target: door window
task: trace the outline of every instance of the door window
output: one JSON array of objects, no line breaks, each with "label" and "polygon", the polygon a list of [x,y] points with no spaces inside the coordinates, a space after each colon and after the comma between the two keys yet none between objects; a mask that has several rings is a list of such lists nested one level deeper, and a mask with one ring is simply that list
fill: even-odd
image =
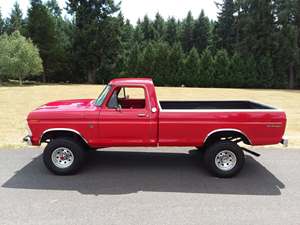
[{"label": "door window", "polygon": [[116,88],[113,93],[107,105],[108,108],[113,108],[132,109],[141,109],[145,108],[146,103],[145,92],[144,88],[140,87],[123,87],[121,88]]}]

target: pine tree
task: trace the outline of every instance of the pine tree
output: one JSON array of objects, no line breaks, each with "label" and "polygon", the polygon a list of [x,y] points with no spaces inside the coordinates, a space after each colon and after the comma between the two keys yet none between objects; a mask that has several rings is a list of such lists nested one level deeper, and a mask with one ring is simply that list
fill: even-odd
[{"label": "pine tree", "polygon": [[259,0],[247,0],[238,2],[239,5],[237,7],[239,8],[238,17],[236,25],[238,32],[238,38],[237,49],[241,54],[246,55],[250,53],[254,55],[257,59],[261,56],[266,56],[270,57],[274,48],[273,36],[274,32],[274,18],[271,0],[257,1]]},{"label": "pine tree", "polygon": [[199,55],[196,49],[193,47],[190,51],[185,61],[184,68],[184,83],[185,85],[193,87],[193,86],[197,86],[200,84],[199,82],[200,64],[200,60]]},{"label": "pine tree", "polygon": [[5,25],[4,21],[2,17],[1,8],[0,9],[0,35],[2,35],[3,34],[5,29]]},{"label": "pine tree", "polygon": [[168,19],[166,23],[166,34],[165,39],[172,47],[178,40],[178,24],[175,19],[176,18],[172,17]]},{"label": "pine tree", "polygon": [[159,85],[166,85],[166,83],[165,83],[170,75],[169,70],[169,64],[168,60],[170,48],[168,44],[166,42],[160,41],[156,41],[158,42],[154,42],[155,56],[154,64],[153,69],[154,81]]},{"label": "pine tree", "polygon": [[242,70],[244,75],[243,74],[243,79],[242,86],[248,88],[256,88],[260,86],[260,82],[258,78],[259,77],[257,69],[257,63],[255,57],[251,54],[247,55],[249,56],[240,56],[242,61],[242,66],[241,64],[240,70]]},{"label": "pine tree", "polygon": [[201,10],[201,13],[197,20],[196,20],[194,29],[193,33],[194,37],[194,44],[200,55],[208,46],[209,37],[210,27],[209,20],[205,15],[203,10]]},{"label": "pine tree", "polygon": [[154,39],[157,40],[163,40],[165,36],[165,22],[164,20],[158,12],[155,16],[155,19],[153,23],[154,33],[155,31],[154,35]]},{"label": "pine tree", "polygon": [[214,78],[215,74],[214,67],[214,60],[212,54],[210,50],[206,49],[207,50],[204,50],[200,58],[199,80],[199,86],[204,87],[213,87],[215,82]]},{"label": "pine tree", "polygon": [[[295,3],[295,26],[297,27],[298,33],[297,37],[298,39],[298,49],[300,49],[300,0],[296,0]],[[296,78],[298,87],[300,87],[300,56],[299,56],[297,61],[296,72],[296,76],[297,76]]]},{"label": "pine tree", "polygon": [[141,44],[142,43],[144,39],[144,35],[143,33],[140,19],[138,19],[137,24],[134,30],[133,37],[134,41],[139,44]]},{"label": "pine tree", "polygon": [[239,54],[235,53],[232,57],[230,61],[230,66],[229,68],[231,76],[230,75],[229,83],[229,87],[243,87],[247,85],[244,82],[246,75],[248,71],[245,71],[245,63],[243,59]]},{"label": "pine tree", "polygon": [[55,26],[55,22],[46,6],[42,4],[42,0],[31,0],[31,7],[28,11],[28,20],[27,25],[28,35],[36,46],[39,48],[40,54],[43,61],[44,72],[42,78],[43,82],[45,82],[51,73],[54,68],[52,67],[53,54],[57,40],[56,41]]},{"label": "pine tree", "polygon": [[234,49],[233,50],[236,40],[235,19],[234,15],[235,13],[235,7],[234,0],[223,0],[223,3],[218,5],[221,9],[221,10],[218,16],[218,21],[216,27],[217,43],[218,49],[226,49],[228,53],[232,53]]},{"label": "pine tree", "polygon": [[136,42],[132,47],[131,51],[129,53],[128,59],[126,64],[125,75],[136,77],[143,75],[141,72],[145,73],[144,70],[141,69],[141,65],[143,64],[143,55],[141,51],[140,47]]},{"label": "pine tree", "polygon": [[75,73],[72,73],[72,60],[71,53],[72,41],[72,37],[74,33],[74,28],[72,23],[67,18],[63,19],[61,14],[61,10],[56,0],[51,0],[46,3],[46,6],[52,19],[54,22],[55,37],[55,41],[53,44],[51,52],[51,68],[48,72],[48,81],[55,82],[71,81],[74,82],[78,81],[76,77],[75,78]]},{"label": "pine tree", "polygon": [[[141,67],[140,67],[143,71],[143,73],[147,76],[154,76],[155,70],[155,64],[156,50],[154,45],[151,41],[150,43],[148,43],[144,49],[142,54]],[[157,82],[156,79],[155,82]]]},{"label": "pine tree", "polygon": [[143,20],[140,24],[141,30],[143,34],[144,40],[145,41],[149,41],[154,40],[155,36],[155,32],[152,21],[151,21],[147,15],[146,14]]},{"label": "pine tree", "polygon": [[129,20],[127,18],[126,22],[124,22],[124,18],[122,14],[123,13],[119,13],[118,17],[120,28],[120,37],[121,47],[119,56],[117,64],[117,72],[120,73],[124,73],[125,71],[127,61],[129,57],[130,52],[134,43],[134,29]]},{"label": "pine tree", "polygon": [[184,54],[180,43],[175,43],[170,50],[168,60],[169,69],[169,73],[167,77],[166,76],[166,81],[165,81],[167,85],[177,86],[181,84],[183,84],[184,80],[183,81],[184,59]]},{"label": "pine tree", "polygon": [[87,81],[90,83],[94,83],[98,80],[100,82],[107,80],[116,68],[116,63],[118,56],[118,51],[120,47],[120,42],[119,38],[120,34],[120,28],[118,19],[111,16],[119,10],[118,5],[115,5],[113,1],[104,1],[92,0],[88,1],[74,0],[70,0],[67,2],[68,12],[75,16],[76,29],[73,47],[74,58],[76,61],[76,67],[79,72],[83,74],[87,74]]},{"label": "pine tree", "polygon": [[61,17],[62,13],[62,11],[58,4],[57,0],[48,0],[46,3],[47,8],[50,10],[51,14],[55,16],[56,17]]},{"label": "pine tree", "polygon": [[277,29],[275,35],[276,47],[272,57],[274,60],[274,67],[276,74],[276,79],[274,79],[274,84],[277,88],[283,85],[290,88],[294,88],[296,79],[295,74],[296,65],[299,58],[299,47],[297,42],[298,38],[298,33],[297,28],[295,25],[295,18],[293,10],[295,7],[293,0],[274,0],[274,6],[277,18],[276,23]]},{"label": "pine tree", "polygon": [[230,73],[229,69],[230,65],[230,62],[227,51],[224,49],[220,49],[215,56],[214,65],[214,71],[215,69],[214,78],[214,83],[215,87],[226,87],[229,85],[230,81]]},{"label": "pine tree", "polygon": [[14,33],[12,32],[18,31],[22,33],[23,33],[22,24],[23,26],[23,18],[22,20],[23,15],[19,5],[18,2],[14,2],[16,3],[13,6],[13,7],[9,20],[9,25],[8,32],[10,33]]},{"label": "pine tree", "polygon": [[194,37],[193,33],[194,27],[194,20],[191,11],[189,11],[186,18],[184,20],[182,24],[181,39],[183,49],[185,53],[187,53],[193,48],[194,44]]}]

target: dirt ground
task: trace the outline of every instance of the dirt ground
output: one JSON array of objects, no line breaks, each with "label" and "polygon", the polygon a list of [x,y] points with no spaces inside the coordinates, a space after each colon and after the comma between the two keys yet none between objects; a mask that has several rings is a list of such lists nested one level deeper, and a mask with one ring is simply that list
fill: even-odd
[{"label": "dirt ground", "polygon": [[[25,144],[21,142],[22,137],[27,133],[25,127],[27,114],[35,108],[50,101],[77,98],[96,98],[102,90],[103,86],[97,85],[42,85],[40,86],[8,87],[0,87],[0,147],[5,148],[10,147],[15,148],[24,146]],[[182,88],[156,87],[158,98],[161,100],[252,100],[271,105],[277,108],[283,109],[287,113],[288,121],[287,129],[286,133],[289,138],[291,148],[300,146],[300,91],[280,90],[237,89],[194,88]]]}]

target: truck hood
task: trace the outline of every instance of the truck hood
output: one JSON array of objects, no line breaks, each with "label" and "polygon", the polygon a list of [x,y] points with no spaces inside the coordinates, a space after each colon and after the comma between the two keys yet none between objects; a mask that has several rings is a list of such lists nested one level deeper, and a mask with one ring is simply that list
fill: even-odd
[{"label": "truck hood", "polygon": [[66,120],[83,119],[85,116],[86,112],[95,110],[96,106],[93,104],[94,100],[92,99],[74,99],[72,100],[65,100],[50,102],[46,104],[41,106],[34,110],[28,115],[27,120],[55,120],[59,119]]},{"label": "truck hood", "polygon": [[70,111],[75,111],[88,108],[93,105],[93,99],[73,99],[71,100],[62,100],[50,102],[37,108],[36,110],[56,110],[61,111],[59,110],[67,111],[72,110]]}]

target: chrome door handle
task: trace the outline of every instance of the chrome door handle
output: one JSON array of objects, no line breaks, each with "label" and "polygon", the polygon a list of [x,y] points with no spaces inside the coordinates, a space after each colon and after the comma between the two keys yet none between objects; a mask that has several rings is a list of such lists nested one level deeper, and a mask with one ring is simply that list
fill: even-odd
[{"label": "chrome door handle", "polygon": [[136,116],[140,117],[146,117],[146,114],[145,113],[141,113]]}]

